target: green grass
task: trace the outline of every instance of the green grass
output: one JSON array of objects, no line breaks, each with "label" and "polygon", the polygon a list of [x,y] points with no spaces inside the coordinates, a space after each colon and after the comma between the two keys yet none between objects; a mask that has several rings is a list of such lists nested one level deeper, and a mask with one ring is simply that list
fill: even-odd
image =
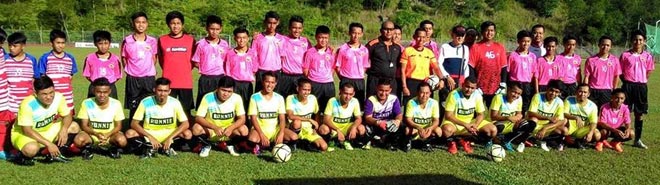
[{"label": "green grass", "polygon": [[[267,152],[262,158],[245,154],[239,157],[233,157],[225,153],[213,151],[209,157],[202,159],[191,153],[183,152],[176,158],[161,157],[142,161],[137,156],[124,155],[122,160],[115,160],[98,155],[91,161],[84,161],[79,157],[74,157],[74,162],[67,164],[56,163],[52,164],[37,163],[34,167],[17,166],[8,162],[0,162],[0,181],[4,184],[133,184],[283,184],[287,183],[300,184],[362,184],[369,183],[392,184],[545,184],[595,184],[603,182],[613,184],[658,184],[660,171],[660,126],[654,122],[660,118],[660,97],[652,95],[659,90],[658,73],[654,73],[650,81],[649,91],[650,113],[647,117],[644,139],[645,143],[650,146],[649,150],[636,149],[626,144],[624,154],[618,154],[611,150],[600,153],[590,150],[583,151],[571,148],[563,152],[552,151],[546,152],[536,148],[529,148],[523,153],[509,153],[506,159],[499,164],[485,160],[485,151],[477,146],[474,155],[461,154],[453,156],[444,151],[425,153],[415,150],[409,153],[388,151],[379,149],[347,151],[343,150],[321,154],[302,151],[296,152],[288,163],[280,164],[269,161]],[[80,74],[76,74],[74,80],[76,104],[78,104],[86,94],[88,83]],[[80,71],[85,55],[96,50],[67,48],[78,59]],[[37,57],[48,49],[48,47],[33,47],[27,49]],[[118,89],[124,88],[123,80],[117,84]],[[123,100],[123,94],[120,90],[119,97]]]}]

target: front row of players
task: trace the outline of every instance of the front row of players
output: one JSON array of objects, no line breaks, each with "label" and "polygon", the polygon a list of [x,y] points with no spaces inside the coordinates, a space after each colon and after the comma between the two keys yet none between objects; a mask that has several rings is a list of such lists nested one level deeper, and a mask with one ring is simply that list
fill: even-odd
[{"label": "front row of players", "polygon": [[[16,160],[18,164],[33,165],[35,155],[46,155],[45,161],[70,162],[63,154],[70,151],[70,145],[79,148],[84,159],[91,159],[94,153],[102,152],[113,158],[120,158],[121,152],[132,152],[140,154],[142,158],[153,157],[159,152],[168,156],[176,156],[175,148],[191,147],[203,157],[207,157],[214,146],[235,156],[239,155],[238,149],[258,154],[261,148],[286,143],[296,148],[298,140],[306,142],[307,149],[319,151],[332,151],[336,145],[351,151],[356,144],[368,150],[373,142],[395,151],[398,144],[406,151],[410,151],[414,140],[425,151],[433,151],[432,145],[446,142],[448,151],[452,154],[458,153],[456,139],[466,153],[472,153],[470,140],[482,141],[486,146],[499,142],[508,150],[521,152],[535,140],[543,150],[549,151],[548,144],[562,150],[565,142],[583,148],[586,143],[595,143],[595,149],[601,152],[604,146],[623,153],[621,143],[634,137],[630,124],[629,110],[624,103],[625,93],[619,88],[612,93],[611,102],[600,109],[588,99],[590,90],[588,85],[579,85],[576,95],[561,101],[560,96],[563,84],[559,81],[550,81],[546,92],[535,94],[526,116],[522,113],[521,85],[513,83],[509,84],[506,94],[495,95],[490,108],[490,119],[485,118],[486,109],[480,94],[475,93],[476,85],[475,79],[467,78],[461,87],[451,92],[445,102],[444,116],[441,121],[440,102],[431,98],[432,90],[429,84],[423,83],[417,87],[418,96],[405,103],[405,117],[399,100],[394,96],[388,80],[381,80],[377,87],[377,94],[367,99],[363,116],[358,102],[354,97],[354,87],[350,84],[341,84],[339,97],[331,98],[321,118],[316,98],[310,94],[312,88],[311,81],[303,78],[297,82],[297,94],[291,95],[285,99],[274,91],[278,77],[270,72],[262,75],[264,88],[251,96],[246,118],[242,98],[234,92],[235,82],[229,78],[222,78],[216,90],[203,96],[192,129],[178,100],[169,96],[170,90],[168,78],[156,79],[155,95],[142,99],[126,133],[121,132],[124,118],[121,102],[108,96],[111,94],[110,82],[103,77],[92,82],[94,97],[84,100],[77,115],[82,125],[72,124],[73,119],[62,94],[55,92],[52,80],[46,76],[34,81],[34,94],[21,103],[16,125],[11,132],[11,142],[20,152]],[[330,146],[326,141],[337,142]],[[606,140],[610,137],[614,138],[610,143]]]}]

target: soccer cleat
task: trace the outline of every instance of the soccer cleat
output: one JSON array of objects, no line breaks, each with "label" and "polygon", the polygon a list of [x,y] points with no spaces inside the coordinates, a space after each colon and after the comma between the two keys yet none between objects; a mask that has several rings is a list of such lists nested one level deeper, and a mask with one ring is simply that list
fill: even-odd
[{"label": "soccer cleat", "polygon": [[408,139],[405,145],[403,150],[405,151],[403,152],[410,152],[412,148],[412,140]]},{"label": "soccer cleat", "polygon": [[68,163],[72,161],[72,160],[65,157],[61,155],[57,156],[58,157],[53,157],[49,155],[48,155],[44,161],[48,163],[51,162],[55,162]]},{"label": "soccer cleat", "polygon": [[623,151],[622,143],[617,141],[615,142],[610,143],[613,145],[613,149],[617,152],[620,153],[624,152]]},{"label": "soccer cleat", "polygon": [[517,152],[522,153],[523,153],[526,147],[527,146],[523,143],[522,143],[518,145],[516,149]]},{"label": "soccer cleat", "polygon": [[391,151],[397,151],[397,149],[394,145],[390,144],[387,144],[385,148]]},{"label": "soccer cleat", "polygon": [[331,147],[329,146],[326,150],[326,151],[331,152],[335,151],[335,147]]},{"label": "soccer cleat", "polygon": [[372,148],[371,143],[371,141],[368,141],[364,146],[363,144],[362,149],[366,150],[370,150]]},{"label": "soccer cleat", "polygon": [[232,145],[228,145],[227,147],[227,151],[228,151],[230,155],[235,156],[239,156],[241,155],[237,152],[236,151],[234,146]]},{"label": "soccer cleat", "polygon": [[15,164],[23,166],[34,166],[35,164],[34,160],[35,159],[26,157],[21,154],[14,160]]},{"label": "soccer cleat", "polygon": [[508,151],[514,151],[513,146],[511,142],[505,142],[504,144],[504,148]]},{"label": "soccer cleat", "polygon": [[140,159],[144,159],[157,157],[156,156],[156,150],[149,148],[144,150],[142,156],[141,154]]},{"label": "soccer cleat", "polygon": [[111,149],[109,152],[109,156],[113,159],[120,159],[121,157],[122,149],[113,148],[115,149]]},{"label": "soccer cleat", "polygon": [[452,141],[449,141],[447,144],[447,148],[449,149],[447,149],[450,154],[457,154],[458,152],[457,146],[456,142]]},{"label": "soccer cleat", "polygon": [[431,145],[430,144],[426,144],[422,149],[422,151],[427,152],[433,152],[433,149]]},{"label": "soccer cleat", "polygon": [[4,151],[0,151],[0,160],[6,160],[7,158],[6,152]]},{"label": "soccer cleat", "polygon": [[633,145],[635,147],[641,148],[644,149],[648,149],[648,147],[640,140],[636,141]]},{"label": "soccer cleat", "polygon": [[492,141],[488,141],[485,145],[485,148],[488,149],[492,147],[493,143]]},{"label": "soccer cleat", "polygon": [[567,143],[565,144],[571,145],[575,143],[575,139],[574,139],[570,136],[565,136],[564,141]]},{"label": "soccer cleat", "polygon": [[94,156],[90,149],[86,149],[88,148],[84,149],[81,152],[81,153],[83,160],[89,160],[93,159]]},{"label": "soccer cleat", "polygon": [[602,140],[604,141],[600,141],[602,142],[604,147],[606,148],[613,149],[613,145],[611,145],[611,143],[606,140]]},{"label": "soccer cleat", "polygon": [[175,157],[177,156],[177,152],[172,148],[167,149],[169,150],[164,151],[165,155],[169,157]]},{"label": "soccer cleat", "polygon": [[599,152],[602,152],[603,150],[603,142],[601,141],[602,142],[597,142],[595,146],[595,150]]},{"label": "soccer cleat", "polygon": [[223,142],[219,142],[217,145],[217,147],[218,147],[220,151],[225,151],[229,148],[227,148],[228,146],[226,142],[222,141]]},{"label": "soccer cleat", "polygon": [[563,150],[564,152],[565,146],[563,143],[561,143],[557,145],[557,147],[558,151],[562,152]]},{"label": "soccer cleat", "polygon": [[467,154],[471,154],[473,153],[473,149],[471,147],[471,143],[466,141],[462,139],[461,140],[460,138],[459,143],[463,148],[463,149]]},{"label": "soccer cleat", "polygon": [[524,145],[527,147],[531,147],[535,145],[531,142],[529,141],[524,141]]},{"label": "soccer cleat", "polygon": [[354,149],[350,143],[349,141],[344,141],[342,144],[345,149],[348,150],[354,150]]},{"label": "soccer cleat", "polygon": [[208,157],[210,153],[211,149],[211,146],[205,145],[207,146],[203,146],[200,151],[199,156],[202,157]]},{"label": "soccer cleat", "polygon": [[259,155],[261,154],[260,147],[259,145],[255,145],[253,148],[252,153],[255,155]]},{"label": "soccer cleat", "polygon": [[[578,149],[584,150],[588,147],[585,146],[585,142],[581,140],[579,140],[575,142],[577,146]],[[601,142],[597,142],[597,144],[599,143]],[[601,147],[602,149],[602,146]]]},{"label": "soccer cleat", "polygon": [[549,150],[551,149],[547,146],[547,142],[543,141],[541,141],[540,144],[541,149],[547,152],[551,151]]}]

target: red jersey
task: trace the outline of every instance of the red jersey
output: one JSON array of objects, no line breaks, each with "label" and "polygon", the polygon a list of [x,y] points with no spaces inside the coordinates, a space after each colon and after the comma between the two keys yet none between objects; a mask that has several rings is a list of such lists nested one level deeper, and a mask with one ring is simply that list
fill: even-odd
[{"label": "red jersey", "polygon": [[495,42],[488,43],[484,42],[478,42],[473,45],[470,49],[470,54],[469,65],[476,69],[477,77],[477,86],[482,90],[484,94],[488,95],[492,95],[496,92],[499,87],[501,73],[501,69],[507,66],[507,58],[504,46],[502,44]]},{"label": "red jersey", "polygon": [[192,57],[195,40],[192,36],[185,34],[182,36],[178,38],[174,38],[169,35],[164,35],[159,38],[158,46],[160,55],[159,60],[163,73],[162,77],[168,78],[172,82],[170,86],[171,88],[186,89],[193,89],[192,74]]}]

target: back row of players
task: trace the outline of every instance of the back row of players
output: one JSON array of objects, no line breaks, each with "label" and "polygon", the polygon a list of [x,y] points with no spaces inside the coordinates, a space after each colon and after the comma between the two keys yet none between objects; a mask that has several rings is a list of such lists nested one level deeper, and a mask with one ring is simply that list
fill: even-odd
[{"label": "back row of players", "polygon": [[[214,91],[223,77],[232,77],[235,92],[242,97],[243,111],[250,110],[248,96],[252,95],[252,82],[256,81],[256,90],[260,92],[264,89],[262,76],[273,73],[277,81],[276,91],[284,96],[296,93],[296,82],[302,78],[310,79],[311,93],[320,101],[319,110],[327,110],[326,104],[335,96],[333,70],[340,77],[342,88],[349,85],[356,96],[359,112],[369,113],[370,109],[383,108],[384,100],[377,105],[366,100],[365,96],[376,95],[379,81],[389,82],[390,91],[403,96],[397,98],[407,102],[420,93],[432,72],[444,81],[434,88],[440,88],[440,98],[459,103],[459,107],[439,106],[435,114],[457,125],[443,129],[431,127],[427,130],[415,127],[426,138],[433,134],[447,138],[450,152],[456,153],[455,142],[451,141],[453,132],[468,130],[475,134],[479,131],[492,138],[506,129],[497,122],[498,127],[487,124],[470,124],[468,116],[484,108],[475,103],[473,108],[460,108],[471,104],[463,104],[462,100],[472,98],[465,85],[473,84],[485,103],[493,102],[497,91],[508,86],[521,87],[522,110],[531,110],[532,94],[550,89],[552,80],[561,80],[560,90],[565,92],[564,97],[575,94],[579,82],[587,83],[598,111],[598,106],[606,104],[620,74],[630,104],[636,114],[636,146],[645,147],[641,140],[641,117],[646,111],[646,84],[649,74],[654,68],[652,58],[644,49],[645,34],[637,31],[632,33],[633,48],[622,55],[621,61],[609,53],[612,41],[606,36],[599,40],[600,52],[587,60],[582,79],[581,58],[573,52],[578,40],[567,35],[563,41],[566,50],[559,56],[556,51],[559,41],[553,37],[543,39],[543,26],[533,26],[533,33],[524,30],[518,33],[519,47],[507,57],[502,45],[494,41],[496,25],[488,20],[481,25],[482,40],[473,44],[463,44],[467,34],[477,32],[458,25],[451,29],[452,41],[439,47],[429,38],[433,33],[433,22],[423,21],[414,32],[411,46],[406,48],[400,45],[401,29],[388,20],[381,25],[381,36],[362,46],[360,41],[364,27],[358,23],[349,24],[350,41],[340,47],[335,54],[328,44],[330,29],[320,25],[316,31],[317,44],[313,46],[307,39],[301,36],[303,19],[294,15],[289,22],[290,33],[288,37],[275,33],[280,17],[274,12],[268,12],[264,18],[265,31],[254,36],[252,47],[248,48],[249,32],[241,27],[233,32],[238,47],[232,49],[218,36],[222,28],[222,21],[214,15],[207,19],[208,36],[195,44],[194,39],[183,32],[184,17],[180,12],[169,12],[166,18],[171,33],[156,39],[146,35],[147,17],[145,13],[136,13],[131,17],[135,33],[126,37],[122,45],[121,59],[109,53],[110,34],[104,31],[94,33],[94,41],[99,50],[86,58],[84,75],[91,81],[102,78],[107,79],[116,99],[114,83],[122,77],[120,69],[123,65],[127,74],[125,107],[130,109],[132,119],[145,115],[135,114],[142,99],[154,91],[158,94],[155,78],[155,61],[159,61],[165,78],[172,79],[170,96],[179,98],[186,120],[193,118],[189,115],[193,105],[191,68],[198,67],[201,74],[198,86],[199,95]],[[67,35],[55,30],[51,35],[52,51],[47,53],[38,61],[22,51],[27,38],[19,32],[7,37],[11,53],[5,56],[2,69],[8,80],[8,92],[0,91],[0,98],[7,96],[9,104],[1,106],[10,110],[3,112],[3,127],[12,122],[22,99],[32,95],[31,80],[45,75],[53,79],[55,90],[62,92],[67,99],[69,112],[73,111],[71,79],[77,68],[73,57],[63,51]],[[387,121],[372,119],[378,127],[349,127],[351,132],[344,133],[354,139],[370,130],[398,130],[401,121]],[[252,125],[258,136],[250,137],[254,148],[269,144],[257,123]],[[322,136],[339,129],[327,120],[318,119],[317,129]],[[559,125],[559,117],[555,120],[551,112],[537,115]],[[281,132],[275,141],[292,140],[296,138]],[[172,120],[159,120],[157,125],[176,123]],[[202,108],[204,96],[198,96],[197,105]],[[461,121],[447,112],[453,112],[467,120]],[[596,133],[592,128],[587,134],[590,141]],[[549,132],[563,126],[551,124]],[[471,150],[464,140],[459,140],[466,150]],[[142,143],[155,143],[154,137],[147,137],[151,142]],[[139,135],[149,136],[135,128]],[[216,113],[218,119],[228,117]],[[200,120],[196,120],[199,126],[205,125]],[[263,114],[264,118],[277,114]],[[337,138],[343,138],[345,134],[337,134]],[[368,147],[368,139],[361,143]],[[596,146],[608,144],[599,141]],[[512,123],[524,122],[519,118]],[[314,141],[321,150],[323,145]],[[187,133],[188,129],[181,129],[181,133]],[[368,76],[365,88],[365,72]],[[582,122],[589,117],[585,113]],[[127,136],[136,134],[126,131]],[[94,94],[90,85],[90,96]],[[626,129],[626,136],[632,135]],[[361,119],[354,118],[358,124]],[[343,143],[350,149],[349,143]]]}]

